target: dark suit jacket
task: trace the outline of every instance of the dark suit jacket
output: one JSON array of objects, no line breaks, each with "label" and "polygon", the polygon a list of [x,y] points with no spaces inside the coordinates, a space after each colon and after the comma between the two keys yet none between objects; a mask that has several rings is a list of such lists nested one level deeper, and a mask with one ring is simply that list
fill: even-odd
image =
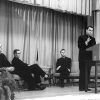
[{"label": "dark suit jacket", "polygon": [[88,60],[92,60],[92,52],[90,51],[86,51],[86,49],[96,44],[95,38],[90,36],[90,40],[91,39],[87,46],[85,44],[86,39],[87,41],[88,35],[82,35],[78,38],[78,42],[79,54],[79,61]]},{"label": "dark suit jacket", "polygon": [[59,66],[61,66],[61,68],[66,69],[68,68],[69,70],[71,66],[71,58],[66,57],[64,58],[63,59],[62,57],[58,59],[56,64],[56,68]]},{"label": "dark suit jacket", "polygon": [[9,61],[8,61],[6,57],[2,52],[0,55],[0,68],[5,67],[10,67],[11,65]]},{"label": "dark suit jacket", "polygon": [[13,73],[19,74],[20,73],[26,73],[24,72],[28,71],[28,64],[25,63],[18,58],[16,57],[14,57],[12,61],[12,67],[13,65],[15,69]]}]

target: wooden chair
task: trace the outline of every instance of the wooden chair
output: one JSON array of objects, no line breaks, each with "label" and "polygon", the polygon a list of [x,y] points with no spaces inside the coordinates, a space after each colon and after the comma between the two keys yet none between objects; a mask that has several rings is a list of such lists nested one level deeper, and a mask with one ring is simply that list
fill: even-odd
[{"label": "wooden chair", "polygon": [[45,83],[49,86],[51,86],[53,82],[53,79],[52,68],[51,68],[46,67],[42,69],[46,72],[46,73],[48,76],[49,77],[43,80],[46,81],[47,79],[48,83]]}]

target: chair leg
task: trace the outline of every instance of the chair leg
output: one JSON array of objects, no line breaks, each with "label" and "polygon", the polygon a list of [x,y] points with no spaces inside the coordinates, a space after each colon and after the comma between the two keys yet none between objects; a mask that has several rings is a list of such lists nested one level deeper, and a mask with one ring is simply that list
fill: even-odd
[{"label": "chair leg", "polygon": [[51,82],[52,78],[49,78],[48,82],[49,80],[49,85],[50,87],[52,83]]},{"label": "chair leg", "polygon": [[57,78],[55,78],[55,85],[59,85],[60,80]]},{"label": "chair leg", "polygon": [[53,81],[54,85],[60,85],[60,79],[56,77],[54,77],[54,83]]},{"label": "chair leg", "polygon": [[56,77],[53,77],[53,84],[56,85]]},{"label": "chair leg", "polygon": [[49,75],[48,79],[49,83],[49,87],[50,86],[52,85],[53,77],[52,75]]}]

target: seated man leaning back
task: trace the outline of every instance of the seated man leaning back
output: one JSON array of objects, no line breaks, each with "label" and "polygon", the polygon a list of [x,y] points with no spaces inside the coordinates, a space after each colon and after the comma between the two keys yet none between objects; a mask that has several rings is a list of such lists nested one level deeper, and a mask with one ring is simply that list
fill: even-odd
[{"label": "seated man leaning back", "polygon": [[[40,89],[41,90],[46,88],[45,85],[41,84],[41,80],[40,76],[46,78],[49,76],[42,70],[38,64],[29,65],[26,63],[24,63],[21,59],[20,61],[20,57],[21,51],[18,49],[16,49],[13,51],[14,57],[12,61],[12,66],[14,66],[14,70],[13,73],[18,75],[27,83],[28,87],[29,90]],[[34,77],[31,75],[34,74]]]}]

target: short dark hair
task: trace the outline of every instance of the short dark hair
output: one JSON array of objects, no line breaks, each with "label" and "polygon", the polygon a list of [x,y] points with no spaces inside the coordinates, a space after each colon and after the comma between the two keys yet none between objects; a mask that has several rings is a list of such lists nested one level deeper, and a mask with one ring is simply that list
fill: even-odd
[{"label": "short dark hair", "polygon": [[65,49],[61,49],[60,54],[62,50],[63,51],[64,50],[65,52]]},{"label": "short dark hair", "polygon": [[14,54],[18,53],[16,52],[21,50],[18,49],[14,49],[13,54]]},{"label": "short dark hair", "polygon": [[92,26],[91,26],[87,26],[86,29],[90,28],[88,27],[93,28]]}]

